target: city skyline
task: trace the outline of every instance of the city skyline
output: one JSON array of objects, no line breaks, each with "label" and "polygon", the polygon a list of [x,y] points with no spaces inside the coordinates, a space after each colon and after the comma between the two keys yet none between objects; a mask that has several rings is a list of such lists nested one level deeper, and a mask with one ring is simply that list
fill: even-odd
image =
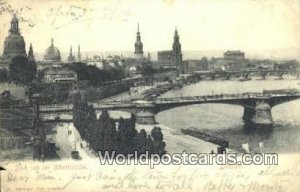
[{"label": "city skyline", "polygon": [[[219,3],[215,1],[203,1],[199,2],[187,1],[157,1],[153,3],[133,1],[118,1],[85,3],[87,1],[70,1],[58,4],[54,1],[39,4],[35,1],[25,2],[17,5],[15,1],[9,4],[14,9],[19,11],[21,33],[24,37],[27,51],[31,42],[35,53],[43,53],[50,43],[51,38],[55,38],[55,45],[63,52],[67,53],[71,46],[76,47],[80,45],[83,53],[88,52],[95,52],[134,51],[134,45],[137,23],[139,23],[141,35],[145,53],[171,49],[174,31],[177,26],[180,35],[183,52],[194,51],[214,51],[241,50],[252,56],[271,58],[283,58],[300,59],[300,35],[296,30],[300,23],[294,19],[299,13],[300,5],[298,1],[291,0],[283,5],[283,1],[270,2],[264,1],[260,3],[251,1],[236,2],[230,1]],[[4,28],[0,33],[0,51],[3,52],[3,41],[8,34],[9,22],[11,18],[11,13],[2,11],[3,19],[0,23]],[[160,18],[152,17],[155,12],[159,13]],[[191,9],[190,14],[181,10]],[[103,14],[98,15],[101,9]],[[34,9],[39,5],[39,10]],[[267,10],[265,4],[269,4]],[[6,6],[2,3],[1,7]],[[38,15],[38,19],[34,19]]]}]

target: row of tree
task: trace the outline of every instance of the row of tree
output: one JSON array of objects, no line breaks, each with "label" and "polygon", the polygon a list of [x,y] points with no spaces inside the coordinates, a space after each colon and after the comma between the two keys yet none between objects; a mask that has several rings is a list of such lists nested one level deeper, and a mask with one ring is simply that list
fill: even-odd
[{"label": "row of tree", "polygon": [[161,155],[165,154],[165,143],[163,140],[163,135],[160,127],[154,127],[148,136],[146,132],[143,128],[139,133],[135,127],[135,116],[133,115],[128,119],[123,119],[122,116],[119,120],[115,120],[111,118],[106,110],[103,110],[99,118],[97,119],[96,113],[94,108],[81,98],[80,94],[76,94],[74,97],[73,118],[74,124],[78,130],[82,138],[88,142],[91,149],[102,152],[107,151],[111,152],[115,150],[117,154],[133,154],[136,150],[138,154],[144,154],[147,150],[149,154],[157,154]]},{"label": "row of tree", "polygon": [[67,64],[64,66],[77,73],[78,79],[80,81],[87,81],[89,85],[96,86],[101,86],[105,82],[117,80],[121,80],[121,79],[125,78],[124,72],[123,72],[121,68],[112,68],[108,70],[106,70],[100,69],[95,66],[91,65],[87,65],[86,63],[78,62],[77,63],[73,63]]},{"label": "row of tree", "polygon": [[23,84],[26,84],[32,82],[36,77],[37,69],[36,62],[33,60],[28,60],[27,57],[21,56],[17,56],[13,58],[12,58],[11,62],[9,66],[8,80],[12,82]]}]

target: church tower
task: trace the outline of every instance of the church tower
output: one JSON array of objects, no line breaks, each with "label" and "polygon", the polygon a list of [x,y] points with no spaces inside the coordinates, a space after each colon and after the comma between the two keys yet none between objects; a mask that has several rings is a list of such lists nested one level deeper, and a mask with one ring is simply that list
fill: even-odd
[{"label": "church tower", "polygon": [[143,57],[143,43],[141,42],[141,38],[139,28],[139,23],[138,26],[136,39],[135,46],[135,50],[134,54],[135,58],[139,59]]},{"label": "church tower", "polygon": [[30,45],[28,55],[28,61],[35,61],[34,55],[33,52],[32,44],[30,42]]},{"label": "church tower", "polygon": [[181,45],[179,39],[179,37],[177,29],[175,29],[174,39],[173,44],[172,51],[172,55],[173,59],[172,57],[173,65],[175,65],[176,66],[178,75],[181,74],[185,73],[184,72],[183,64],[182,59]]}]

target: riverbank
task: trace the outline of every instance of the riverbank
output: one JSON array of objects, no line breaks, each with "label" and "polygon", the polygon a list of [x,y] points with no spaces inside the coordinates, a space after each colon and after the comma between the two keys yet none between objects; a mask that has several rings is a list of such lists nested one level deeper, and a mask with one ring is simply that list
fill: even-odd
[{"label": "riverbank", "polygon": [[[150,135],[151,130],[156,126],[161,128],[166,146],[165,151],[170,154],[177,153],[181,153],[184,151],[188,153],[209,153],[213,150],[215,153],[217,150],[217,145],[212,144],[196,138],[181,133],[164,125],[160,124],[154,125],[144,125],[136,124],[136,129],[139,131],[143,129]],[[79,133],[72,123],[63,123],[55,125],[54,129],[56,133],[47,137],[50,138],[55,142],[57,149],[57,154],[60,159],[68,159],[72,158],[71,152],[75,150],[79,152],[80,160],[86,160],[97,159],[98,157],[96,153],[94,153],[90,150],[86,141],[83,141]]]},{"label": "riverbank", "polygon": [[143,129],[148,133],[150,133],[152,128],[156,126],[161,128],[164,140],[166,144],[166,148],[167,153],[173,154],[174,153],[181,153],[185,151],[188,153],[209,153],[213,150],[215,153],[217,150],[217,145],[195,138],[191,136],[185,135],[178,131],[167,126],[162,124],[152,125],[144,125],[136,124],[136,128],[139,132],[142,128]]}]

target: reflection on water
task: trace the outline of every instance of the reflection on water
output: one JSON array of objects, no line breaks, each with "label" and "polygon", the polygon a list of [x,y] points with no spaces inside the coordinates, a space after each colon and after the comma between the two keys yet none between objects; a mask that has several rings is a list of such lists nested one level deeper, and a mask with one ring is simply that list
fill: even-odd
[{"label": "reflection on water", "polygon": [[[179,131],[183,128],[194,128],[229,140],[230,149],[241,150],[241,145],[248,142],[253,151],[258,151],[258,142],[264,142],[264,152],[300,152],[300,120],[299,116],[300,110],[300,100],[296,100],[273,107],[272,112],[274,123],[271,128],[256,127],[252,125],[245,125],[242,119],[243,112],[243,108],[238,106],[226,104],[202,104],[176,108],[161,113],[157,115],[156,120],[161,123],[173,128]],[[222,93],[232,93],[255,92],[259,92],[263,90],[278,89],[300,88],[298,84],[300,80],[275,80],[269,79],[265,81],[254,80],[245,82],[229,81],[203,81],[196,84],[187,86],[180,90],[170,91],[161,97],[191,96],[196,95],[205,95],[213,93],[217,94]]]}]

